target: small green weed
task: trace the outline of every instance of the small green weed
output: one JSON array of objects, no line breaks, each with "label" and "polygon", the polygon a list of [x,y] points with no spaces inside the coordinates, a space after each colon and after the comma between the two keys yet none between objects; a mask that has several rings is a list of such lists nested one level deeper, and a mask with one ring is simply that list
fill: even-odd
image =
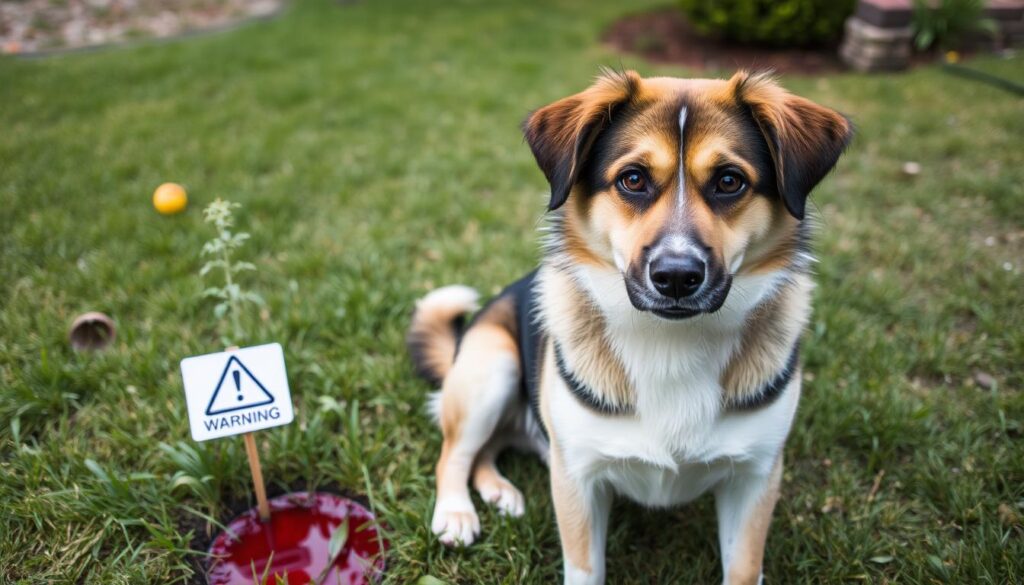
[{"label": "small green weed", "polygon": [[253,263],[236,259],[238,251],[251,236],[245,232],[233,232],[234,222],[233,210],[240,208],[240,204],[225,201],[218,198],[208,205],[203,212],[205,221],[214,225],[216,229],[216,236],[204,244],[201,255],[209,258],[200,270],[200,276],[204,276],[217,269],[223,277],[223,285],[209,287],[203,292],[203,296],[213,298],[219,301],[214,307],[214,315],[219,319],[229,318],[230,324],[230,336],[222,335],[222,340],[225,346],[237,345],[243,340],[244,336],[241,320],[242,305],[249,303],[262,306],[265,302],[262,297],[255,292],[244,290],[239,283],[239,277],[243,272],[256,270]]}]

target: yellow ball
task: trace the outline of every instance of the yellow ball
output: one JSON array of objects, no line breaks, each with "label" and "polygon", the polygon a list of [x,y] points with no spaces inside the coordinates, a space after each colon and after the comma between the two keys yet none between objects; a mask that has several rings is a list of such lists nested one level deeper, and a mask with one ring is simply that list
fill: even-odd
[{"label": "yellow ball", "polygon": [[164,183],[155,190],[152,201],[154,206],[159,213],[166,215],[176,214],[184,210],[187,205],[187,195],[185,190],[181,185],[174,183]]}]

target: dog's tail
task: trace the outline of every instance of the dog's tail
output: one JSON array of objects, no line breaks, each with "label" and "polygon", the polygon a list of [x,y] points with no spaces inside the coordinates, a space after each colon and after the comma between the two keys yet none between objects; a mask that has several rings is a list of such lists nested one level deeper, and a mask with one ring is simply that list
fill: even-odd
[{"label": "dog's tail", "polygon": [[458,340],[465,325],[465,316],[478,308],[478,293],[470,287],[459,285],[451,285],[434,290],[417,302],[406,341],[417,374],[438,388],[450,369],[455,357]]}]

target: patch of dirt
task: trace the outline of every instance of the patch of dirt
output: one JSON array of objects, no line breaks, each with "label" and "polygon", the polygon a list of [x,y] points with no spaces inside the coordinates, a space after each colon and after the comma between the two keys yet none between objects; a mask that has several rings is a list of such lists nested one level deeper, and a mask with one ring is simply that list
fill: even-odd
[{"label": "patch of dirt", "polygon": [[664,8],[649,12],[627,16],[613,24],[604,34],[603,41],[620,51],[636,53],[654,62],[676,64],[699,70],[728,70],[742,68],[757,70],[772,69],[780,73],[818,74],[846,70],[838,57],[837,46],[823,46],[798,49],[748,45],[701,36],[684,17],[679,9]]},{"label": "patch of dirt", "polygon": [[284,0],[0,0],[0,50],[5,54],[30,53],[51,50],[84,48],[139,39],[172,37],[188,32],[223,27],[239,20],[267,16],[275,12],[284,4]]}]

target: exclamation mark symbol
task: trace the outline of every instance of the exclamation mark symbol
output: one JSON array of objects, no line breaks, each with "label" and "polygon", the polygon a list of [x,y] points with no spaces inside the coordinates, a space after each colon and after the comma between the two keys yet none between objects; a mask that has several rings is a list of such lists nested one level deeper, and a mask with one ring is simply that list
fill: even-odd
[{"label": "exclamation mark symbol", "polygon": [[238,370],[234,370],[232,373],[237,393],[238,391],[237,399],[240,403],[244,398],[240,388],[240,373]]}]

